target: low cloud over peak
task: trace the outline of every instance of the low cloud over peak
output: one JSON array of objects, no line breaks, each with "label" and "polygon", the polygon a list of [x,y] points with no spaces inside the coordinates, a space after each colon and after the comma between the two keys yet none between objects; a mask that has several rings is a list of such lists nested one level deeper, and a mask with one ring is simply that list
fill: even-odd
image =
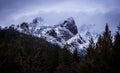
[{"label": "low cloud over peak", "polygon": [[30,21],[34,18],[39,16],[43,17],[46,22],[46,24],[51,25],[52,25],[56,24],[65,19],[71,16],[74,17],[75,20],[77,25],[79,26],[83,24],[98,24],[96,25],[100,26],[104,25],[107,21],[112,27],[116,27],[117,23],[119,23],[120,21],[119,16],[120,18],[120,4],[119,6],[120,0],[99,0],[101,1],[95,0],[50,0],[15,0],[0,0],[0,25],[2,26],[6,26],[12,24],[19,24],[24,21],[30,22],[28,21]]}]

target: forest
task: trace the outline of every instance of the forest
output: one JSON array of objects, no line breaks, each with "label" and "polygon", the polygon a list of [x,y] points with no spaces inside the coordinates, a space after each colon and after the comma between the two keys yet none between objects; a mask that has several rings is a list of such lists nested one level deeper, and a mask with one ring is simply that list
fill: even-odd
[{"label": "forest", "polygon": [[86,48],[86,54],[83,56],[82,57],[78,55],[78,53],[77,49],[72,53],[69,51],[67,45],[62,48],[57,45],[53,44],[50,43],[41,38],[30,35],[25,34],[20,32],[15,29],[10,27],[8,28],[3,28],[5,29],[0,28],[0,73],[120,73],[120,50],[120,26],[117,27],[118,29],[115,34],[116,35],[112,36],[108,24],[106,24],[103,34],[99,35],[98,41],[95,43],[94,44],[94,40],[91,38],[89,42],[89,46],[87,47]]}]

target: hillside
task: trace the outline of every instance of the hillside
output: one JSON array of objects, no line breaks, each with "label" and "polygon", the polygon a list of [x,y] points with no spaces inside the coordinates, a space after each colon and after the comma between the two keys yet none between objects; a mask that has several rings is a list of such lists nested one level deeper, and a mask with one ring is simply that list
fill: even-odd
[{"label": "hillside", "polygon": [[[49,42],[43,38],[33,35],[21,32],[16,29],[12,27],[4,28],[0,29],[0,73],[119,73],[120,57],[120,26],[118,26],[118,29],[115,35],[114,36],[114,41],[112,38],[110,30],[108,25],[107,23],[104,31],[99,37],[97,41],[98,42],[94,42],[93,38],[90,39],[88,47],[86,47],[86,52],[82,50],[79,52],[80,51],[76,48],[71,54],[69,46],[70,47],[75,47],[80,44],[76,43],[79,42],[81,43],[81,39],[80,41],[79,38],[83,39],[78,35],[74,38],[70,39],[68,43],[73,41],[75,43],[69,43],[72,45],[64,45],[64,47],[62,49],[58,44],[54,44],[50,42]],[[81,53],[82,55],[82,56],[80,55]]]}]

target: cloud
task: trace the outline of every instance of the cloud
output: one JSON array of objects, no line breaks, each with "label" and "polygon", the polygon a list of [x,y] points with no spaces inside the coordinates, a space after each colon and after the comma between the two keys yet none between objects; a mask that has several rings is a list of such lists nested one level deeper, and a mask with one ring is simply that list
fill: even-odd
[{"label": "cloud", "polygon": [[111,24],[113,26],[117,26],[113,24],[120,22],[120,4],[119,6],[120,0],[86,0],[0,0],[0,25],[4,26],[9,25],[13,23],[14,24],[18,24],[24,21],[30,22],[34,18],[39,16],[43,17],[48,25],[53,25],[59,23],[67,18],[73,16],[75,20],[77,25],[79,26],[83,24],[97,24],[98,26],[102,26],[107,22]]}]

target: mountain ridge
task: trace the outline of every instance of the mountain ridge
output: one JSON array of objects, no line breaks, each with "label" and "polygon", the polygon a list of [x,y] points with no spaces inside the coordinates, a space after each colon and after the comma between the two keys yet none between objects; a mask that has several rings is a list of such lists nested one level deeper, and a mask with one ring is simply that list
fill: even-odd
[{"label": "mountain ridge", "polygon": [[[51,26],[44,26],[42,22],[42,18],[38,18],[32,19],[34,20],[30,23],[26,23],[24,22],[16,27],[15,26],[12,28],[16,28],[19,31],[23,33],[32,35],[42,38],[47,41],[53,44],[56,44],[63,48],[66,44],[67,45],[70,51],[73,52],[75,49],[82,50],[84,49],[85,51],[85,46],[86,48],[89,43],[89,39],[93,36],[87,35],[86,35],[87,33],[88,32],[84,32],[86,33],[83,37],[83,35],[81,36],[82,35],[78,32],[78,28],[77,25],[76,25],[73,17],[70,17],[61,23],[57,25]],[[88,33],[92,35],[94,34],[91,34],[91,32]],[[86,38],[85,36],[89,37],[90,38]]]}]

